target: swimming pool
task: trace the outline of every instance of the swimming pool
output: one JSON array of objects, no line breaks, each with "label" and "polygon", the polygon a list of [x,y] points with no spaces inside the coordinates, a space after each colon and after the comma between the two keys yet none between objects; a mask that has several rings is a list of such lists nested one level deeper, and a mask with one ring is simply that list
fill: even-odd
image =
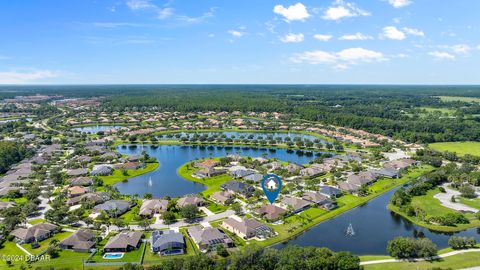
[{"label": "swimming pool", "polygon": [[105,253],[103,257],[105,259],[119,259],[123,257],[124,255],[124,253]]}]

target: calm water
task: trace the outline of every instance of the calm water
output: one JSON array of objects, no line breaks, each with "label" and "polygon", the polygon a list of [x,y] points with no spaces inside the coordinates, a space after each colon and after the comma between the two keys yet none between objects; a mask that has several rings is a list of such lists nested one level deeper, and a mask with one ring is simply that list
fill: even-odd
[{"label": "calm water", "polygon": [[[262,133],[254,132],[198,132],[195,134],[202,135],[206,135],[210,136],[215,135],[224,135],[228,138],[237,139],[241,137],[255,139],[266,139],[271,138],[275,139],[279,137],[283,140],[286,138],[290,138],[292,141],[298,138],[305,140],[310,140],[312,141],[319,138],[314,136],[305,134],[288,132],[289,133],[275,132],[260,132]],[[192,137],[195,133],[187,133],[184,132],[180,133],[176,133],[184,136]],[[168,138],[164,135],[162,139]],[[322,143],[326,141],[320,140]]]},{"label": "calm water", "polygon": [[106,126],[101,125],[97,126],[90,126],[74,128],[73,130],[80,131],[78,132],[92,133],[92,134],[96,133],[100,131],[104,131],[104,132],[109,130],[121,128],[121,126],[112,126],[110,125]]},{"label": "calm water", "polygon": [[[370,201],[366,204],[345,213],[333,219],[321,223],[287,243],[303,246],[311,246],[326,247],[336,251],[349,251],[359,255],[380,254],[386,254],[386,247],[388,241],[398,236],[408,236],[413,237],[422,235],[432,240],[440,248],[444,248],[448,246],[448,239],[452,234],[445,234],[431,231],[413,224],[392,212],[387,209],[388,202],[394,191],[394,189]],[[475,228],[455,234],[461,236],[474,237],[480,242],[480,232]],[[355,236],[346,236],[345,232],[351,222],[355,232]],[[285,247],[285,244],[278,244],[277,248]]]},{"label": "calm water", "polygon": [[[451,234],[444,234],[430,231],[415,225],[389,211],[386,207],[394,189],[372,200],[366,204],[320,224],[287,243],[305,246],[313,246],[326,247],[336,251],[350,251],[358,255],[373,254],[386,254],[387,242],[397,236],[425,236],[435,242],[440,249],[448,246],[447,242]],[[284,149],[271,150],[255,148],[223,147],[161,146],[155,148],[140,145],[132,147],[119,147],[118,151],[123,154],[135,155],[141,153],[144,149],[149,155],[157,157],[161,166],[156,170],[150,173],[133,178],[126,182],[119,183],[115,186],[123,193],[130,194],[138,194],[151,193],[158,198],[167,195],[174,197],[200,192],[206,188],[202,185],[185,180],[178,175],[176,171],[180,166],[189,161],[198,158],[221,156],[236,153],[243,155],[255,157],[263,155],[302,164],[308,163],[314,156],[300,155],[295,152],[288,152]],[[457,233],[462,236],[475,237],[480,241],[480,234],[477,233],[477,228]],[[345,235],[345,231],[351,222],[356,234],[351,237]],[[286,244],[278,244],[276,248],[282,248]]]},{"label": "calm water", "polygon": [[127,194],[137,194],[152,193],[154,197],[159,198],[168,195],[172,197],[176,197],[184,195],[203,191],[206,188],[200,184],[185,180],[177,174],[177,169],[182,165],[194,159],[201,158],[221,156],[238,153],[243,156],[259,157],[264,155],[270,158],[277,158],[281,160],[304,164],[315,158],[313,154],[307,155],[297,154],[297,152],[290,152],[284,149],[270,149],[235,147],[231,147],[169,146],[158,146],[157,148],[149,146],[119,146],[118,151],[123,154],[134,155],[138,155],[144,150],[150,155],[156,157],[160,163],[159,168],[153,172],[132,178],[128,181],[119,183],[116,186],[120,192]]}]

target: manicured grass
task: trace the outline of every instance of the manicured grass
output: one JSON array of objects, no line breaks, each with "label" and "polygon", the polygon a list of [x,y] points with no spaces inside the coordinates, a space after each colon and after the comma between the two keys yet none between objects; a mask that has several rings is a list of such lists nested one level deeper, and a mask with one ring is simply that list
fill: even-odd
[{"label": "manicured grass", "polygon": [[139,262],[141,261],[141,257],[144,247],[147,244],[142,242],[139,247],[138,249],[127,252],[125,252],[123,257],[120,259],[104,259],[103,257],[104,253],[102,252],[98,252],[91,258],[90,262],[100,263],[103,262]]},{"label": "manicured grass", "polygon": [[467,154],[478,156],[480,156],[480,142],[443,142],[439,143],[435,143],[429,144],[429,147],[435,150],[440,151],[445,151],[454,152],[458,154],[460,156]]},{"label": "manicured grass", "polygon": [[153,171],[158,168],[159,164],[160,163],[157,162],[153,163],[147,163],[145,168],[140,169],[136,170],[129,170],[127,171],[128,175],[124,176],[121,170],[114,170],[113,174],[109,176],[103,176],[99,177],[103,180],[104,185],[113,185],[117,183],[137,176]]},{"label": "manicured grass", "polygon": [[480,198],[470,199],[464,198],[460,198],[460,203],[464,204],[466,205],[477,209],[480,210]]},{"label": "manicured grass", "polygon": [[370,188],[370,195],[363,197],[358,197],[351,195],[345,195],[337,199],[338,207],[330,211],[325,211],[321,209],[312,208],[304,212],[290,217],[286,219],[284,224],[278,225],[269,225],[279,234],[276,236],[263,241],[250,241],[262,246],[269,246],[289,239],[301,233],[311,227],[321,222],[335,217],[372,199],[395,187],[400,186],[417,177],[433,170],[433,167],[425,165],[420,167],[411,169],[408,173],[404,174],[400,179],[382,179],[373,184]]},{"label": "manicured grass", "polygon": [[363,256],[359,256],[361,262],[366,261],[384,260],[387,259],[393,259],[393,257],[386,255],[365,255]]},{"label": "manicured grass", "polygon": [[381,264],[365,265],[364,268],[366,270],[387,270],[391,269],[398,270],[425,269],[431,269],[435,267],[445,269],[451,268],[452,269],[458,269],[472,267],[480,265],[480,257],[479,253],[474,252],[470,253],[467,253],[456,255],[433,261],[411,262],[382,263]]},{"label": "manicured grass", "polygon": [[28,223],[32,225],[35,225],[36,224],[45,222],[45,219],[38,218],[38,219],[29,220]]},{"label": "manicured grass", "polygon": [[52,237],[39,242],[40,247],[33,249],[32,250],[31,244],[23,244],[22,247],[24,248],[32,254],[37,254],[44,250],[44,249],[48,248],[49,245],[52,240],[56,240],[61,241],[73,233],[71,232],[61,232],[56,234]]},{"label": "manicured grass", "polygon": [[419,109],[424,109],[428,113],[432,113],[439,112],[443,114],[452,115],[456,112],[456,110],[448,108],[443,108],[425,107],[419,107]]},{"label": "manicured grass", "polygon": [[160,256],[159,254],[155,254],[150,251],[150,244],[147,244],[147,248],[145,252],[144,259],[144,264],[146,265],[150,265],[163,261],[176,258],[180,258],[194,255],[198,253],[198,251],[192,240],[188,237],[187,237],[185,232],[184,234],[183,232],[186,243],[186,253],[182,255],[168,256]]},{"label": "manicured grass", "polygon": [[206,197],[208,197],[214,193],[221,190],[220,186],[224,183],[233,179],[229,174],[225,174],[205,179],[201,179],[193,177],[192,174],[200,169],[192,167],[189,162],[181,166],[177,171],[180,176],[188,180],[195,182],[200,183],[208,187],[207,189],[201,193]]},{"label": "manicured grass", "polygon": [[17,204],[17,205],[20,204],[26,203],[28,200],[27,198],[23,197],[19,198],[12,199],[4,198],[0,198],[0,202],[13,202]]},{"label": "manicured grass", "polygon": [[224,211],[228,209],[228,207],[212,202],[209,202],[211,203],[207,206],[208,207],[206,208],[214,213],[219,213]]},{"label": "manicured grass", "polygon": [[456,101],[465,102],[475,102],[480,103],[480,98],[470,97],[452,96],[437,96],[441,101],[446,102],[452,102]]},{"label": "manicured grass", "polygon": [[[443,216],[449,213],[457,213],[455,210],[442,206],[439,200],[433,197],[436,194],[440,192],[438,188],[427,192],[427,194],[423,196],[417,196],[413,197],[411,204],[414,207],[419,207],[425,211],[427,215],[427,219],[431,216]],[[393,211],[401,215],[405,218],[414,223],[420,226],[425,227],[429,229],[446,232],[452,232],[459,231],[480,226],[480,221],[472,214],[468,213],[464,215],[470,220],[470,224],[458,224],[455,226],[445,226],[433,224],[430,224],[420,220],[415,217],[411,217],[400,211],[398,207],[389,204],[388,208]]]}]

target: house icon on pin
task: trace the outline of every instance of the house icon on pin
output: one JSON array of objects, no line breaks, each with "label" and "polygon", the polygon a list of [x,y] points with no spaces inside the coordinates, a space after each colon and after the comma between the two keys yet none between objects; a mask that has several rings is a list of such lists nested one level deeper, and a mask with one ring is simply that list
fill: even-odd
[{"label": "house icon on pin", "polygon": [[271,179],[267,182],[267,189],[271,191],[273,191],[277,189],[277,184],[275,180]]}]

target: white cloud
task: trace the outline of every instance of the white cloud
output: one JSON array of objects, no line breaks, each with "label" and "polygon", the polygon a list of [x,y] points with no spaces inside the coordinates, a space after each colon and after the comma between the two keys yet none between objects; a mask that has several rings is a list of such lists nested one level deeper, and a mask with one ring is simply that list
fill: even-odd
[{"label": "white cloud", "polygon": [[405,33],[410,35],[423,37],[424,36],[425,36],[424,32],[420,30],[417,29],[404,27],[405,28],[402,28]]},{"label": "white cloud", "polygon": [[24,71],[6,71],[0,72],[0,84],[22,84],[36,82],[43,79],[58,77],[59,73],[54,71],[46,70],[26,70]]},{"label": "white cloud", "polygon": [[282,5],[276,5],[273,10],[274,13],[278,14],[283,16],[287,22],[296,21],[304,21],[311,16],[308,12],[307,8],[301,3],[300,2],[286,8]]},{"label": "white cloud", "polygon": [[284,43],[298,43],[304,41],[304,35],[301,33],[298,34],[290,33],[288,34],[287,34],[283,37],[280,38],[280,40]]},{"label": "white cloud", "polygon": [[429,52],[428,54],[439,60],[454,60],[455,58],[455,56],[449,53],[445,52],[437,51],[432,51],[434,52]]},{"label": "white cloud", "polygon": [[151,0],[128,0],[127,2],[126,0],[126,5],[132,10],[137,10],[155,8],[156,6],[149,1]]},{"label": "white cloud", "polygon": [[412,1],[408,0],[388,0],[388,1],[393,7],[398,8],[404,7],[409,5],[413,3]]},{"label": "white cloud", "polygon": [[332,66],[336,69],[344,69],[348,68],[348,66],[361,63],[372,62],[378,62],[386,60],[386,59],[382,53],[374,51],[361,48],[349,48],[338,52],[328,52],[319,50],[313,51],[307,51],[302,53],[298,53],[293,56],[291,60],[296,63],[323,64],[327,64]]},{"label": "white cloud", "polygon": [[197,17],[193,17],[182,15],[177,16],[177,20],[183,22],[183,23],[192,24],[202,23],[204,21],[214,16],[214,15],[216,8],[212,7],[208,11]]},{"label": "white cloud", "polygon": [[344,18],[360,16],[367,16],[371,15],[370,13],[359,8],[354,4],[352,3],[346,2],[342,0],[336,0],[324,13],[322,17],[323,19],[328,20],[332,20],[336,21],[340,20]]},{"label": "white cloud", "polygon": [[383,28],[383,32],[382,36],[393,40],[404,40],[406,37],[405,33],[404,33],[398,29],[394,26],[388,26]]},{"label": "white cloud", "polygon": [[465,44],[459,44],[451,46],[451,49],[457,54],[468,54],[471,50],[472,49],[469,45]]},{"label": "white cloud", "polygon": [[174,14],[174,9],[172,8],[163,8],[162,10],[162,8],[158,10],[158,18],[164,20],[162,19],[166,19],[170,17]]},{"label": "white cloud", "polygon": [[329,41],[332,37],[332,35],[317,34],[316,33],[313,37],[317,40],[327,42],[325,41]]},{"label": "white cloud", "polygon": [[244,36],[245,33],[241,31],[237,30],[235,30],[231,29],[233,30],[228,30],[228,33],[234,37],[238,37],[237,38]]},{"label": "white cloud", "polygon": [[339,39],[342,40],[366,40],[373,39],[373,37],[366,35],[365,35],[361,33],[356,33],[354,34],[350,34],[341,36]]}]

